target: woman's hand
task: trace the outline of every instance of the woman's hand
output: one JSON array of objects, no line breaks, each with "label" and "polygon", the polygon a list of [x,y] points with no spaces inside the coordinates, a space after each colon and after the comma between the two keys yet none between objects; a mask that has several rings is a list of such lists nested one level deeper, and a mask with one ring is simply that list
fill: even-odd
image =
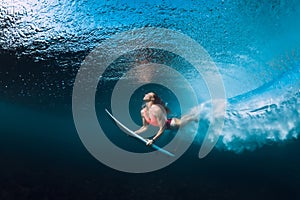
[{"label": "woman's hand", "polygon": [[153,144],[154,140],[152,139],[148,139],[146,144],[147,146],[151,146]]}]

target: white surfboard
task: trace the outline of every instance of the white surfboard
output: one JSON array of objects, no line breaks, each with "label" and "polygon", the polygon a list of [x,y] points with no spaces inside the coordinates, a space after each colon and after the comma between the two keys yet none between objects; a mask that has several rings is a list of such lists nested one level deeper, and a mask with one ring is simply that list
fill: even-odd
[{"label": "white surfboard", "polygon": [[[137,134],[133,131],[128,128],[118,120],[106,109],[105,110],[110,117],[121,127],[125,130],[124,131],[131,136],[132,136],[138,139],[146,144],[147,142],[147,140],[141,136]],[[176,156],[175,155],[164,149],[154,144],[152,144],[151,147],[162,153],[172,157]]]}]

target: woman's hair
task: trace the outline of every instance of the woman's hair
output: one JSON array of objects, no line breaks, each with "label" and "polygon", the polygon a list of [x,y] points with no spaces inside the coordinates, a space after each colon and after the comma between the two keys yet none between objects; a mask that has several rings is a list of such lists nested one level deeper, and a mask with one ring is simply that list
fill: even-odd
[{"label": "woman's hair", "polygon": [[162,106],[163,106],[163,108],[167,111],[165,112],[170,113],[170,110],[165,104],[162,100],[157,94],[153,92],[153,98],[154,98],[153,102],[154,104],[158,104]]}]

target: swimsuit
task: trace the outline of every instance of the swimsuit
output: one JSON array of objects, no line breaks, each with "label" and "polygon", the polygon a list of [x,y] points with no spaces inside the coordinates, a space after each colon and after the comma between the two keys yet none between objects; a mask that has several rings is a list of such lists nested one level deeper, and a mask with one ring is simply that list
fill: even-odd
[{"label": "swimsuit", "polygon": [[142,113],[143,111],[143,116],[147,123],[154,126],[159,126],[158,122],[156,118],[153,114],[149,113],[150,115],[149,117],[146,113],[146,109],[143,109]]},{"label": "swimsuit", "polygon": [[[146,113],[146,109],[143,109],[142,113],[144,118],[148,124],[155,126],[159,126],[159,124],[156,118],[153,114],[149,113],[150,116],[149,117]],[[168,118],[170,119],[166,119],[165,125],[166,129],[171,129],[171,126],[172,118]]]},{"label": "swimsuit", "polygon": [[171,129],[171,123],[172,119],[170,118],[168,119],[167,119],[165,124],[166,128],[167,129]]}]

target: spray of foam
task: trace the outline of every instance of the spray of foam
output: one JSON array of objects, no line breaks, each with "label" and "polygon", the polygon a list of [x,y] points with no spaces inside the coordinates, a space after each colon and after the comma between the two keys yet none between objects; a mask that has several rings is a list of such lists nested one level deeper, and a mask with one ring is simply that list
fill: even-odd
[{"label": "spray of foam", "polygon": [[238,152],[240,152],[246,149],[253,150],[265,144],[283,141],[288,139],[297,138],[300,131],[300,116],[299,112],[300,108],[300,100],[299,94],[287,100],[275,102],[272,104],[266,104],[263,106],[254,110],[235,110],[233,109],[228,112],[226,116],[223,132],[218,146],[224,148]]},{"label": "spray of foam", "polygon": [[[254,150],[267,144],[272,144],[298,138],[300,131],[300,90],[299,73],[293,73],[293,78],[290,74],[273,83],[250,94],[248,94],[233,101],[229,100],[227,102],[225,117],[218,107],[222,108],[224,101],[215,100],[214,102],[205,102],[194,108],[190,111],[189,115],[196,115],[200,116],[199,127],[195,140],[201,144],[209,126],[219,118],[224,117],[224,125],[217,143],[216,146],[219,149],[233,151],[239,153],[248,150]],[[216,112],[212,113],[212,106],[217,106]],[[218,135],[213,135],[209,137],[212,141]],[[218,134],[218,131],[214,131],[210,134]]]},{"label": "spray of foam", "polygon": [[[245,150],[253,150],[266,144],[270,144],[287,140],[297,139],[300,132],[300,92],[295,96],[290,98],[290,99],[278,102],[274,102],[271,104],[266,104],[263,106],[253,110],[245,109],[237,110],[233,109],[234,105],[228,103],[224,121],[224,125],[217,144],[216,145],[217,149],[230,150],[239,153]],[[217,102],[204,102],[190,111],[189,115],[196,115],[200,116],[199,127],[196,138],[197,142],[202,143],[208,127],[219,118],[223,117],[222,112],[218,113],[217,110],[213,115],[211,111],[212,105],[216,105]],[[216,135],[212,135],[208,138],[212,140],[218,137]],[[218,134],[218,131],[213,131],[212,134]],[[223,104],[219,106],[222,107]]]}]

